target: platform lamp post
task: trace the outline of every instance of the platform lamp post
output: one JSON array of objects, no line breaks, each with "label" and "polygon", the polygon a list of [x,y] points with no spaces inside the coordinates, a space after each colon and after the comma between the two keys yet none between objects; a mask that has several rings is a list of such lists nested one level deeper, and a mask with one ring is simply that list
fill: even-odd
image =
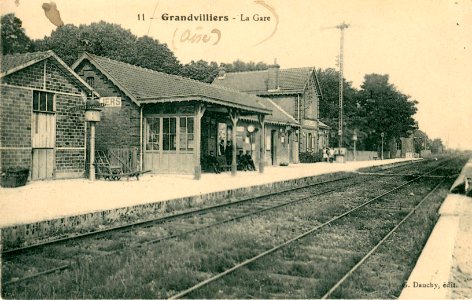
[{"label": "platform lamp post", "polygon": [[356,131],[355,130],[352,138],[354,147],[354,161],[358,160],[357,159],[356,148],[356,143],[358,139]]},{"label": "platform lamp post", "polygon": [[383,131],[381,134],[381,160],[385,159],[384,158],[384,137],[385,135]]},{"label": "platform lamp post", "polygon": [[100,122],[100,117],[101,105],[98,101],[94,99],[93,92],[91,99],[87,100],[85,107],[85,121],[89,122],[90,126],[90,153],[89,158],[90,156],[89,167],[89,179],[94,182],[95,178],[95,123]]}]

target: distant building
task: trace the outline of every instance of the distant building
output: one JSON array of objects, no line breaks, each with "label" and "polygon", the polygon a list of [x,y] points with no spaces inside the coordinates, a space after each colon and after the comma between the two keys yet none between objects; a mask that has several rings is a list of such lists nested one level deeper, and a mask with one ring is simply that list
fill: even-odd
[{"label": "distant building", "polygon": [[328,135],[329,127],[319,120],[319,102],[322,98],[322,94],[319,82],[314,67],[280,69],[279,65],[275,63],[270,65],[268,70],[241,72],[225,72],[224,68],[221,68],[219,74],[214,80],[212,84],[218,86],[222,86],[261,97],[270,99],[300,123],[302,129],[296,134],[298,150],[300,152],[314,152],[328,145]]},{"label": "distant building", "polygon": [[84,105],[87,96],[92,90],[90,86],[76,74],[52,51],[1,56],[1,60],[0,143],[0,169],[3,171],[9,168],[29,168],[31,180],[42,179],[82,177],[84,175],[86,154],[86,127],[83,110],[74,110],[78,106]]}]

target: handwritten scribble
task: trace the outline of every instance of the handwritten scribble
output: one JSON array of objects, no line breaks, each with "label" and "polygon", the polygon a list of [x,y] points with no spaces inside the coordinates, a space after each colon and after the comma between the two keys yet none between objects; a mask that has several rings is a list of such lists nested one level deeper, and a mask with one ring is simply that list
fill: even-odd
[{"label": "handwritten scribble", "polygon": [[176,40],[182,43],[189,43],[193,44],[204,43],[208,43],[213,40],[212,46],[218,44],[221,38],[221,31],[216,28],[212,29],[209,34],[200,31],[204,29],[200,26],[197,26],[194,31],[187,29],[180,32],[178,27],[174,32],[172,42],[172,46],[173,50],[177,50],[175,43]]},{"label": "handwritten scribble", "polygon": [[253,45],[253,47],[261,44],[270,39],[276,32],[278,28],[279,20],[279,18],[274,8],[269,5],[263,0],[255,0],[254,2],[262,6],[271,12],[271,14],[275,17],[276,23],[274,28],[272,32],[269,36],[257,43],[258,44]]},{"label": "handwritten scribble", "polygon": [[65,25],[60,16],[60,12],[57,10],[56,3],[52,1],[48,2],[50,3],[43,3],[42,6],[43,9],[47,18],[48,18],[51,23],[58,27]]}]

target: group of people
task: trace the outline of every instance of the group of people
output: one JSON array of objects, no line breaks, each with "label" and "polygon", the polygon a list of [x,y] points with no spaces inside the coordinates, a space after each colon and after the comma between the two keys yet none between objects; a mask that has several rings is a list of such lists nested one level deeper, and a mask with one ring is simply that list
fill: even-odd
[{"label": "group of people", "polygon": [[254,162],[251,155],[250,154],[249,150],[246,150],[246,152],[244,155],[242,149],[241,151],[240,149],[239,154],[237,157],[237,168],[238,170],[247,171],[255,171],[256,169]]},{"label": "group of people", "polygon": [[[255,171],[256,169],[255,165],[249,150],[247,150],[244,154],[242,149],[237,156],[237,169],[244,171]],[[210,154],[203,159],[202,163],[209,167],[216,173],[221,173],[223,166],[221,165],[222,161],[218,159],[215,155],[214,151],[210,151]],[[231,141],[227,142],[226,147],[223,140],[221,140],[219,144],[219,156],[224,156],[226,163],[226,167],[231,166],[232,162],[232,152],[233,150]]]},{"label": "group of people", "polygon": [[334,148],[333,148],[325,147],[327,148],[323,148],[322,153],[323,161],[332,163],[334,161],[334,157],[335,153]]}]

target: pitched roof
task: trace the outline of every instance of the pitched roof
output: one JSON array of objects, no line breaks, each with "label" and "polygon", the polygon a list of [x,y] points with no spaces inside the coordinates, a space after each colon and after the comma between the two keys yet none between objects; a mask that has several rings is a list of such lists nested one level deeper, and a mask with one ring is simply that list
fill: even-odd
[{"label": "pitched roof", "polygon": [[76,69],[82,61],[87,59],[134,101],[136,104],[149,103],[172,102],[177,101],[198,100],[241,109],[246,112],[270,114],[270,109],[264,105],[263,99],[231,89],[215,86],[187,78],[168,74],[132,65],[107,58],[94,55],[85,52],[73,65],[72,68]]},{"label": "pitched roof", "polygon": [[268,93],[266,94],[277,93],[301,93],[303,92],[309,76],[313,71],[313,67],[304,67],[298,68],[279,69],[279,84],[280,90],[272,92],[268,92],[268,70],[240,72],[227,72],[223,78],[215,78],[212,85],[222,86],[249,93],[257,94]]},{"label": "pitched roof", "polygon": [[[70,78],[77,83],[83,88],[87,91],[93,91],[92,87],[91,87],[67,65],[64,61],[51,50],[48,51],[18,54],[12,54],[4,55],[0,56],[0,77],[7,76],[46,59],[51,58],[56,62],[59,67],[66,71]],[[97,96],[99,95],[95,92],[94,92]]]},{"label": "pitched roof", "polygon": [[[276,124],[281,125],[285,125],[300,126],[298,122],[289,114],[273,101],[271,99],[265,98],[264,99],[264,100],[267,106],[272,110],[272,114],[265,117],[265,122],[268,123]],[[243,117],[243,119],[254,121],[258,121],[257,120],[256,118],[251,116],[252,117]]]},{"label": "pitched roof", "polygon": [[35,63],[51,56],[49,52],[35,52],[33,53],[15,54],[11,54],[5,55],[1,57],[0,68],[1,73],[2,77],[8,73],[9,74],[13,73],[13,72]]}]

